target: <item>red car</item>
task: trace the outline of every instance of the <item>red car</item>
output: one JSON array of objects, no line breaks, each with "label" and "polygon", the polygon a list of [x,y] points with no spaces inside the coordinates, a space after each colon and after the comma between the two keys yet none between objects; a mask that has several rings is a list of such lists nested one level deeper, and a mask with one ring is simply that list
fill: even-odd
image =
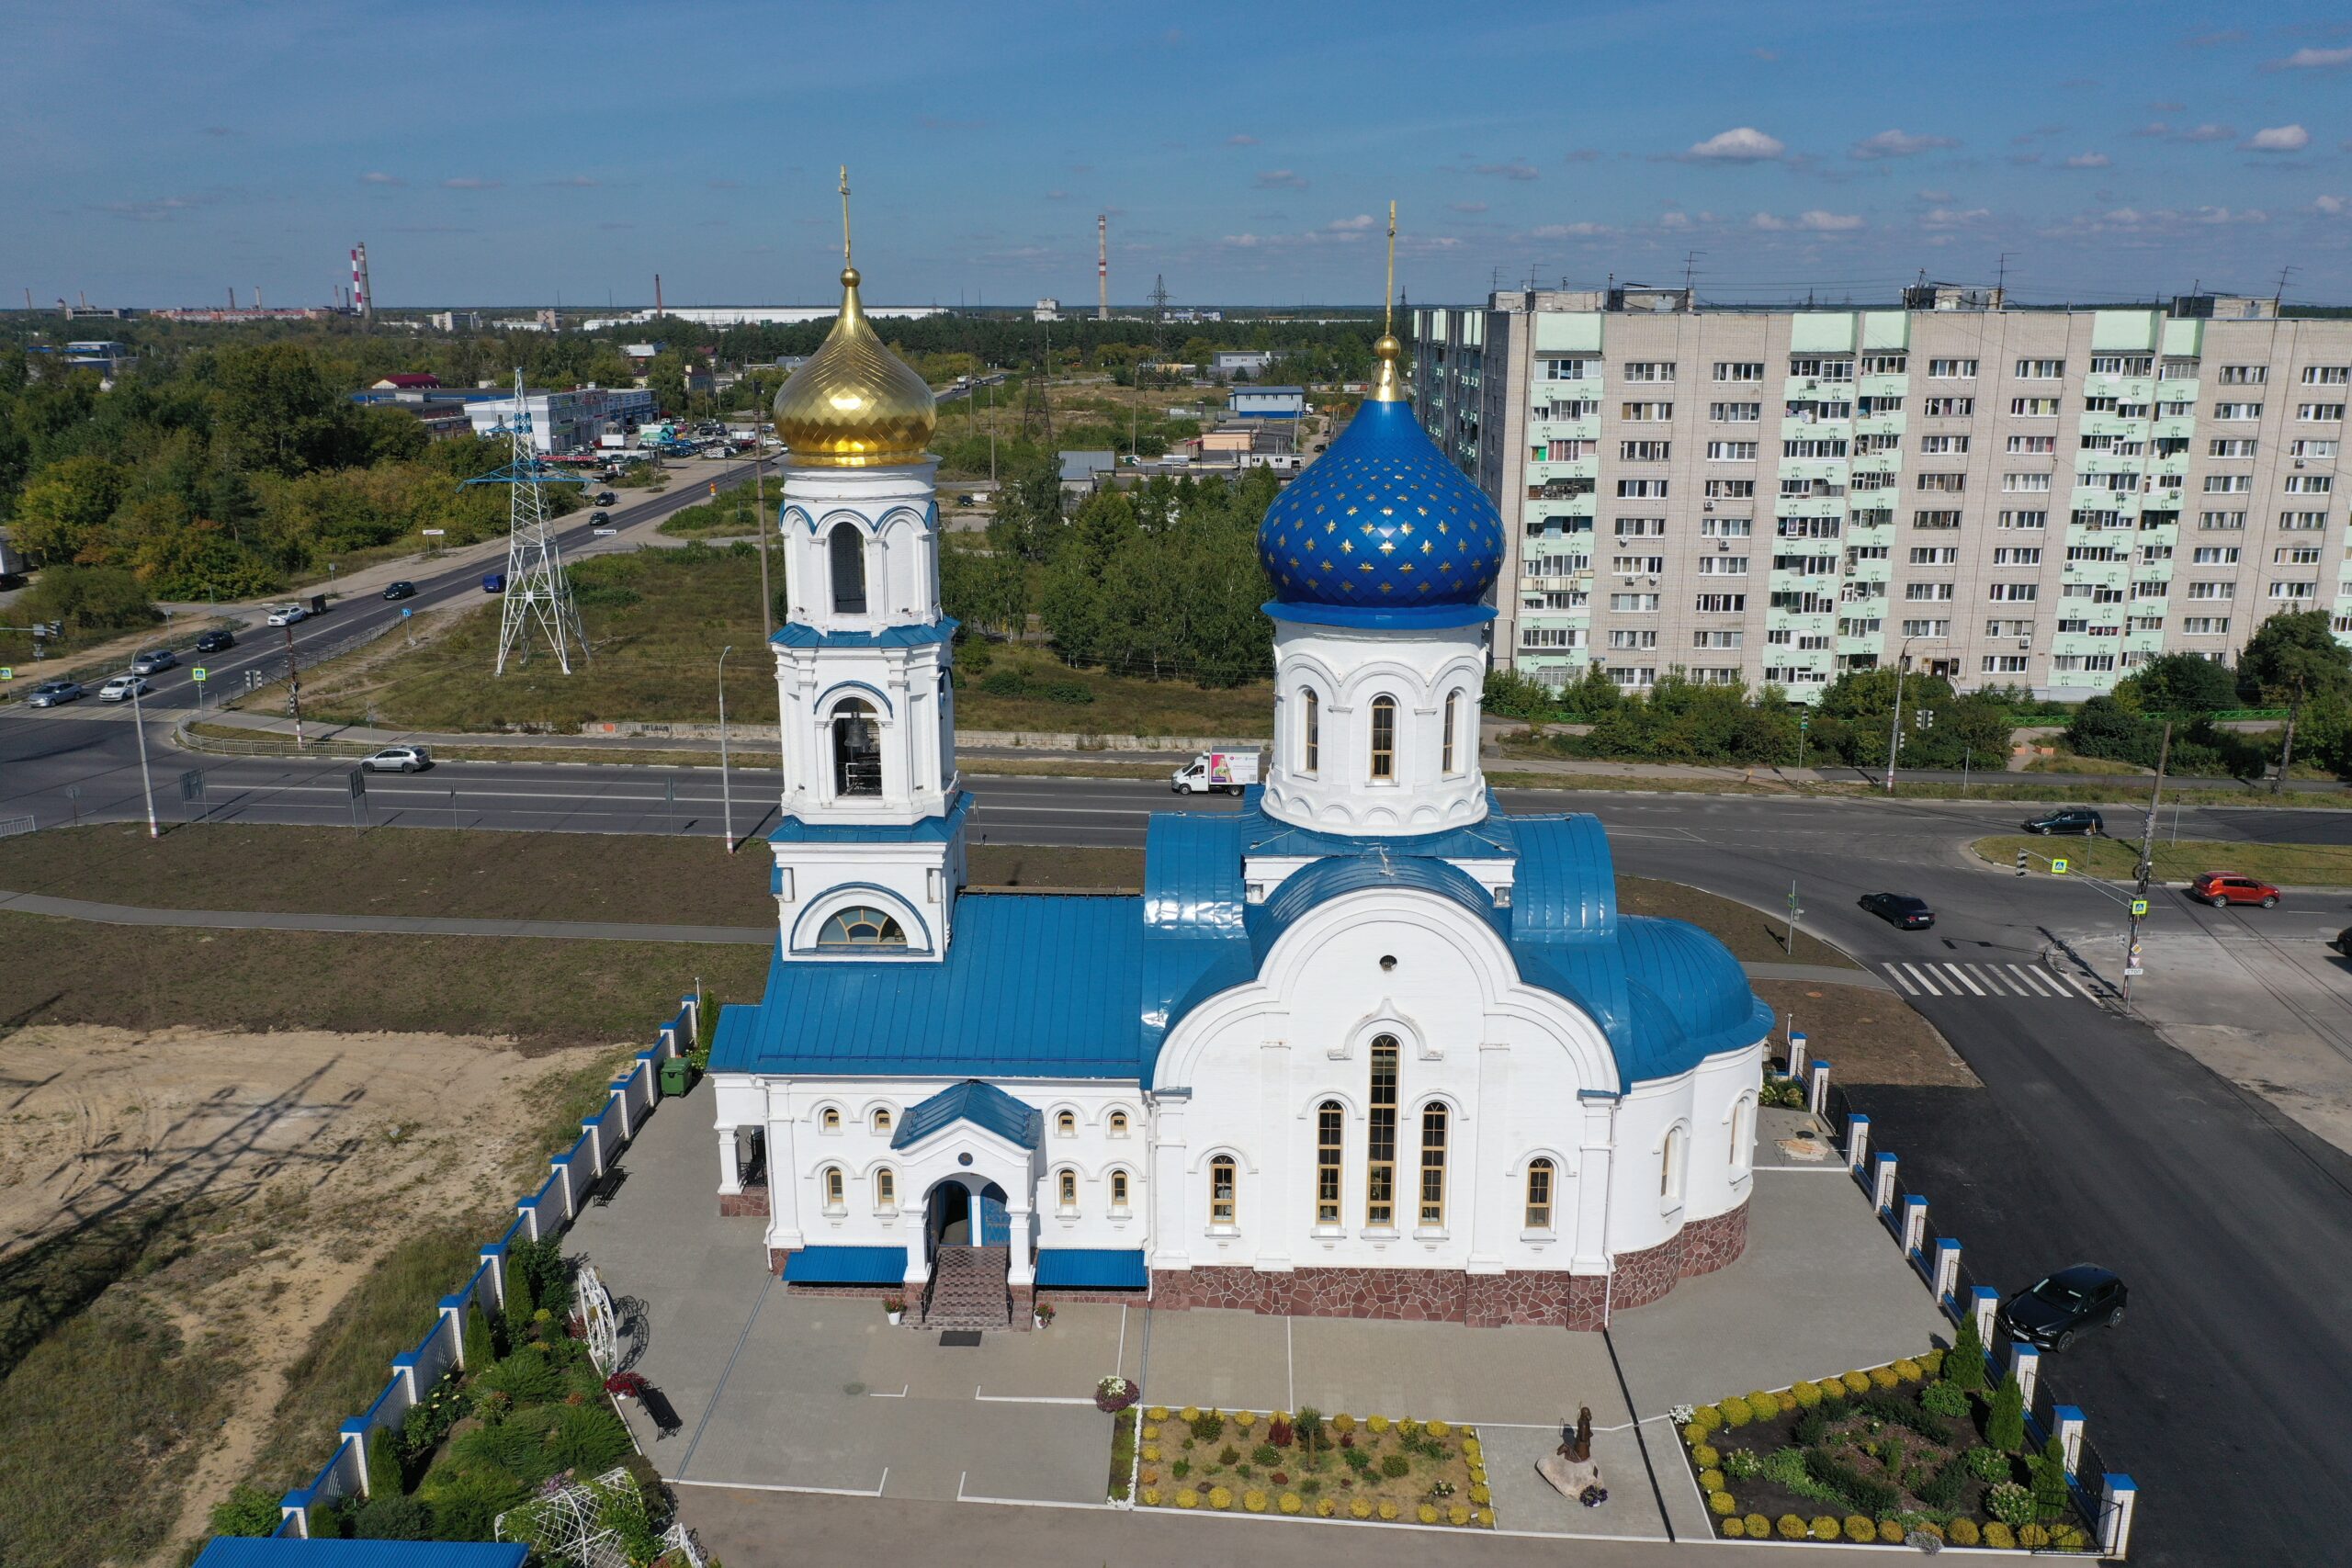
[{"label": "red car", "polygon": [[2279,888],[2240,874],[2223,872],[2209,872],[2199,875],[2189,886],[2188,897],[2219,908],[2233,904],[2253,904],[2265,908],[2276,907],[2281,898]]}]

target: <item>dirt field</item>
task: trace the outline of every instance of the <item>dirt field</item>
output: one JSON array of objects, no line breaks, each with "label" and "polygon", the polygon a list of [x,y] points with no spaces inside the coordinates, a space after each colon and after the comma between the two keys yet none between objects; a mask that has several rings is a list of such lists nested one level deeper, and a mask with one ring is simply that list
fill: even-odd
[{"label": "dirt field", "polygon": [[[1895,993],[1865,987],[1763,979],[1752,984],[1757,994],[1773,1006],[1783,1026],[1793,1017],[1796,1028],[1808,1036],[1808,1055],[1831,1061],[1833,1081],[1845,1083],[1978,1088],[1982,1083],[1934,1027]],[[1771,1048],[1777,1056],[1781,1045],[1777,1033]]]},{"label": "dirt field", "polygon": [[[616,1057],[612,1046],[525,1057],[496,1041],[437,1035],[131,1032],[85,1025],[30,1027],[0,1041],[0,1322],[15,1382],[61,1382],[90,1361],[44,1362],[37,1342],[84,1310],[172,1325],[183,1354],[222,1359],[204,1429],[175,1442],[151,1430],[145,1485],[111,1490],[146,1516],[118,1531],[52,1520],[48,1546],[71,1562],[80,1546],[155,1562],[203,1528],[205,1509],[248,1472],[288,1391],[287,1376],[347,1292],[422,1223],[495,1214],[517,1190],[513,1166],[545,1136],[546,1105],[583,1071]],[[0,1514],[34,1501],[24,1489],[64,1458],[114,1467],[115,1455],[33,1455],[0,1429]],[[185,1244],[130,1257],[76,1247],[134,1214],[144,1235],[180,1227]],[[49,1386],[8,1389],[10,1407],[82,1404],[89,1391]],[[333,1443],[332,1416],[315,1435],[321,1460]]]}]

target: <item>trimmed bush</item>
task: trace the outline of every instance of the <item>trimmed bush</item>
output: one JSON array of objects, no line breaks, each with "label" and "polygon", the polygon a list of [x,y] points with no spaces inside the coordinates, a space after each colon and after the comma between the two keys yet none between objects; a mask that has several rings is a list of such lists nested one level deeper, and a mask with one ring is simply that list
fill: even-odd
[{"label": "trimmed bush", "polygon": [[1919,1404],[1922,1409],[1942,1417],[1958,1418],[1968,1414],[1971,1403],[1967,1394],[1949,1381],[1939,1381],[1929,1384],[1920,1392]]},{"label": "trimmed bush", "polygon": [[[1391,1424],[1385,1416],[1375,1415],[1368,1418],[1365,1424],[1369,1430],[1375,1435],[1384,1433],[1388,1430]],[[1343,1415],[1332,1417],[1332,1424],[1335,1430],[1344,1433],[1352,1429],[1355,1424],[1353,1418]]]},{"label": "trimmed bush", "polygon": [[1351,1516],[1359,1520],[1371,1518],[1374,1510],[1371,1499],[1360,1496],[1351,1500],[1349,1506]]},{"label": "trimmed bush", "polygon": [[1792,1386],[1790,1393],[1801,1409],[1811,1410],[1820,1404],[1822,1396],[1821,1387],[1814,1382],[1801,1380]]},{"label": "trimmed bush", "polygon": [[1871,1519],[1860,1515],[1849,1515],[1842,1523],[1847,1539],[1858,1543],[1873,1543],[1877,1538],[1876,1523]]},{"label": "trimmed bush", "polygon": [[1857,1394],[1866,1392],[1871,1386],[1871,1377],[1866,1371],[1850,1371],[1841,1376],[1839,1381],[1849,1394]]},{"label": "trimmed bush", "polygon": [[1438,1508],[1431,1504],[1424,1503],[1418,1506],[1416,1516],[1419,1522],[1426,1526],[1435,1525],[1439,1522],[1441,1516]]},{"label": "trimmed bush", "polygon": [[1233,1413],[1230,1418],[1235,1427],[1241,1432],[1246,1434],[1253,1428],[1256,1417],[1253,1413],[1246,1411]]},{"label": "trimmed bush", "polygon": [[1782,1407],[1780,1396],[1773,1393],[1759,1390],[1751,1392],[1744,1396],[1754,1420],[1767,1420],[1781,1413]]},{"label": "trimmed bush", "polygon": [[1263,1513],[1268,1506],[1270,1500],[1266,1491],[1252,1488],[1244,1494],[1242,1503],[1246,1511],[1252,1513]]},{"label": "trimmed bush", "polygon": [[1150,1421],[1156,1423],[1166,1420],[1170,1413],[1166,1407],[1155,1405],[1147,1408],[1146,1418]]},{"label": "trimmed bush", "polygon": [[1483,1451],[1481,1441],[1474,1437],[1466,1437],[1462,1440],[1461,1450],[1465,1460],[1471,1463],[1475,1464],[1480,1461]]},{"label": "trimmed bush", "polygon": [[1703,1491],[1717,1492],[1724,1490],[1725,1483],[1725,1478],[1722,1470],[1711,1468],[1699,1472],[1698,1483]]},{"label": "trimmed bush", "polygon": [[1878,1539],[1880,1542],[1889,1544],[1900,1544],[1905,1540],[1906,1532],[1903,1524],[1895,1518],[1882,1518],[1878,1523]]},{"label": "trimmed bush", "polygon": [[1251,1451],[1252,1461],[1259,1466],[1270,1468],[1281,1462],[1281,1451],[1272,1443],[1260,1443]]},{"label": "trimmed bush", "polygon": [[1198,1418],[1203,1414],[1197,1406],[1185,1406],[1179,1414],[1179,1418],[1188,1425]]},{"label": "trimmed bush", "polygon": [[1727,1538],[1743,1538],[1746,1534],[1746,1525],[1744,1517],[1724,1517],[1721,1522],[1721,1533]]},{"label": "trimmed bush", "polygon": [[1711,1511],[1718,1516],[1730,1516],[1737,1511],[1736,1502],[1730,1493],[1718,1490],[1709,1493],[1707,1501]]},{"label": "trimmed bush", "polygon": [[1962,1392],[1982,1392],[1986,1384],[1984,1345],[1973,1314],[1962,1315],[1954,1335],[1954,1343],[1942,1363],[1943,1376]]},{"label": "trimmed bush", "polygon": [[1155,1507],[1161,1506],[1161,1494],[1157,1488],[1148,1487],[1142,1490],[1140,1495],[1143,1506]]},{"label": "trimmed bush", "polygon": [[1984,1500],[1985,1509],[1998,1520],[2015,1529],[2034,1520],[2036,1507],[2032,1493],[2027,1488],[2013,1482],[2003,1482],[1991,1488]]},{"label": "trimmed bush", "polygon": [[1195,1489],[1185,1488],[1179,1491],[1176,1495],[1176,1503],[1179,1507],[1188,1509],[1196,1508],[1200,1501],[1200,1495]]},{"label": "trimmed bush", "polygon": [[1278,1506],[1281,1512],[1286,1515],[1296,1515],[1302,1512],[1305,1506],[1303,1497],[1298,1493],[1285,1492],[1280,1497]]},{"label": "trimmed bush", "polygon": [[1159,1446],[1147,1443],[1141,1447],[1141,1457],[1145,1462],[1159,1462],[1161,1457]]},{"label": "trimmed bush", "polygon": [[1472,1484],[1468,1494],[1471,1503],[1477,1506],[1486,1506],[1491,1502],[1490,1487],[1482,1483]]},{"label": "trimmed bush", "polygon": [[1980,1533],[1981,1543],[1985,1547],[2003,1550],[2013,1550],[2017,1544],[2014,1534],[2007,1524],[1995,1520],[1984,1525]]},{"label": "trimmed bush", "polygon": [[1724,1416],[1720,1408],[1713,1405],[1704,1405],[1694,1409],[1692,1422],[1706,1430],[1712,1431],[1724,1425]]},{"label": "trimmed bush", "polygon": [[1396,1502],[1384,1500],[1378,1504],[1376,1511],[1379,1517],[1385,1521],[1393,1521],[1399,1517],[1399,1507]]},{"label": "trimmed bush", "polygon": [[1403,1453],[1391,1453],[1382,1457],[1379,1462],[1379,1468],[1383,1475],[1391,1479],[1402,1478],[1410,1472],[1410,1461]]},{"label": "trimmed bush", "polygon": [[1812,1538],[1817,1540],[1831,1541],[1838,1540],[1842,1532],[1842,1520],[1836,1516],[1825,1515],[1816,1517],[1810,1521],[1809,1529]]},{"label": "trimmed bush", "polygon": [[1757,1512],[1752,1512],[1745,1516],[1747,1535],[1750,1539],[1762,1540],[1769,1539],[1772,1529],[1771,1522],[1766,1516]]},{"label": "trimmed bush", "polygon": [[1932,1378],[1941,1375],[1945,1354],[1942,1349],[1932,1349],[1916,1358],[1926,1375]]},{"label": "trimmed bush", "polygon": [[1680,1433],[1687,1444],[1694,1448],[1702,1444],[1711,1434],[1711,1429],[1693,1420],[1680,1427]]},{"label": "trimmed bush", "polygon": [[2062,1551],[2077,1551],[2086,1550],[2089,1545],[2088,1536],[2083,1529],[2074,1524],[2060,1524],[2051,1529],[2051,1545]]},{"label": "trimmed bush", "polygon": [[1892,1370],[1897,1378],[1903,1382],[1913,1382],[1921,1381],[1925,1371],[1917,1360],[1908,1358],[1903,1358],[1893,1363]]},{"label": "trimmed bush", "polygon": [[1869,1377],[1871,1386],[1883,1390],[1892,1390],[1898,1386],[1901,1381],[1894,1370],[1890,1367],[1880,1367],[1871,1371]]},{"label": "trimmed bush", "polygon": [[1452,1430],[1451,1425],[1442,1420],[1431,1420],[1426,1424],[1424,1429],[1429,1438],[1442,1439],[1449,1436]]},{"label": "trimmed bush", "polygon": [[1328,1518],[1333,1517],[1337,1510],[1337,1504],[1330,1496],[1318,1497],[1315,1505],[1315,1512],[1317,1517]]},{"label": "trimmed bush", "polygon": [[1947,1538],[1952,1545],[1966,1547],[1973,1547],[1980,1543],[1980,1532],[1975,1522],[1970,1517],[1961,1517],[1951,1520],[1947,1528]]},{"label": "trimmed bush", "polygon": [[1746,1427],[1753,1417],[1752,1408],[1744,1397],[1734,1396],[1724,1400],[1718,1408],[1724,1425],[1732,1430]]},{"label": "trimmed bush", "polygon": [[2008,1480],[2013,1470],[2009,1459],[1998,1450],[1988,1447],[1972,1447],[1962,1458],[1970,1471],[1982,1480],[1989,1482],[1999,1482]]},{"label": "trimmed bush", "polygon": [[1987,1443],[2005,1453],[2015,1453],[2025,1446],[2023,1396],[2020,1385],[2013,1372],[2005,1375],[1993,1397],[1985,1428]]},{"label": "trimmed bush", "polygon": [[1792,1513],[1781,1516],[1776,1524],[1777,1533],[1783,1539],[1791,1540],[1800,1540],[1805,1538],[1807,1531],[1806,1522],[1797,1515]]},{"label": "trimmed bush", "polygon": [[2018,1528],[2017,1538],[2019,1547],[2028,1550],[2038,1550],[2051,1545],[2051,1532],[2039,1523],[2030,1523]]},{"label": "trimmed bush", "polygon": [[1233,1495],[1228,1488],[1222,1486],[1212,1487],[1208,1495],[1208,1501],[1211,1507],[1217,1510],[1228,1510],[1233,1501]]},{"label": "trimmed bush", "polygon": [[1480,1508],[1474,1515],[1474,1521],[1479,1528],[1493,1529],[1495,1522],[1495,1517],[1491,1508]]},{"label": "trimmed bush", "polygon": [[1471,1523],[1474,1516],[1471,1507],[1457,1503],[1450,1506],[1447,1511],[1447,1522],[1455,1527],[1465,1527]]}]

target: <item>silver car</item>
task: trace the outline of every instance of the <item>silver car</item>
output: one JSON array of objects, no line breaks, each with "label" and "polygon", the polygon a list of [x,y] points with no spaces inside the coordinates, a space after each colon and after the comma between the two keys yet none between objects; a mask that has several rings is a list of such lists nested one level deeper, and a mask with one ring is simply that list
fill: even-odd
[{"label": "silver car", "polygon": [[361,766],[368,772],[394,772],[404,773],[421,771],[433,765],[429,749],[424,746],[407,745],[395,745],[381,749],[362,760]]},{"label": "silver car", "polygon": [[175,653],[168,649],[152,649],[139,652],[129,667],[131,672],[143,676],[156,674],[176,666],[179,661]]},{"label": "silver car", "polygon": [[27,695],[28,706],[46,708],[80,699],[86,694],[85,688],[74,681],[56,680],[44,682],[37,686]]}]

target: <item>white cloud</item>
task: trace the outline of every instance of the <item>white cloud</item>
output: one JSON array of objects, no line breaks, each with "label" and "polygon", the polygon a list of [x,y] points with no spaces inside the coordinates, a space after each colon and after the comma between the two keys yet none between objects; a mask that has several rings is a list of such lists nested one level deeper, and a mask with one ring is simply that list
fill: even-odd
[{"label": "white cloud", "polygon": [[2271,152],[2298,152],[2307,147],[2312,140],[2309,133],[2300,123],[2260,129],[2242,145],[2247,150]]},{"label": "white cloud", "polygon": [[1459,213],[1471,214],[1484,213],[1488,210],[1488,204],[1482,201],[1461,201],[1449,204],[1449,209]]},{"label": "white cloud", "polygon": [[1616,232],[1611,226],[1591,221],[1577,221],[1573,223],[1544,225],[1531,231],[1532,236],[1538,239],[1552,240],[1570,238],[1584,238],[1608,235]]},{"label": "white cloud", "polygon": [[2071,155],[2064,161],[2064,167],[2075,170],[2088,170],[2108,168],[2112,162],[2105,152],[2090,152]]},{"label": "white cloud", "polygon": [[398,186],[406,185],[405,180],[391,174],[379,171],[369,171],[358,176],[361,183],[378,186]]},{"label": "white cloud", "polygon": [[2268,70],[2332,69],[2352,65],[2352,48],[2321,49],[2306,47],[2283,59],[2268,62]]},{"label": "white cloud", "polygon": [[2267,213],[2262,209],[2233,209],[2224,207],[2203,206],[2197,209],[2188,215],[2189,220],[2199,224],[2217,225],[2251,224],[2267,222]]},{"label": "white cloud", "polygon": [[2318,213],[2333,216],[2341,216],[2352,212],[2352,198],[2335,195],[2323,194],[2313,199],[2312,209]]},{"label": "white cloud", "polygon": [[499,188],[503,182],[481,176],[456,176],[446,179],[441,183],[444,188],[458,190],[484,190]]},{"label": "white cloud", "polygon": [[1491,164],[1476,165],[1475,172],[1482,175],[1497,176],[1515,181],[1532,181],[1539,178],[1539,172],[1532,166],[1523,162],[1516,161],[1506,164]]},{"label": "white cloud", "polygon": [[1757,212],[1750,220],[1751,227],[1767,231],[1801,231],[1817,232],[1845,232],[1864,228],[1864,220],[1858,215],[1834,213],[1821,209],[1808,209],[1793,219],[1785,219],[1768,212]]},{"label": "white cloud", "polygon": [[1668,211],[1661,215],[1658,220],[1659,227],[1666,230],[1678,231],[1690,229],[1692,225],[1692,220],[1690,215],[1678,211]]},{"label": "white cloud", "polygon": [[2225,141],[2234,139],[2237,133],[2233,128],[2211,122],[2206,122],[2178,133],[2178,140],[2188,142],[2204,143]]},{"label": "white cloud", "polygon": [[1855,143],[1849,151],[1849,156],[1856,160],[1868,161],[1912,156],[1927,151],[1957,147],[1958,143],[1953,138],[1932,135],[1914,135],[1896,129],[1891,129]]},{"label": "white cloud", "polygon": [[1306,189],[1308,182],[1302,176],[1288,169],[1260,171],[1256,177],[1256,185],[1261,188]]},{"label": "white cloud", "polygon": [[1784,143],[1753,127],[1739,127],[1729,130],[1692,145],[1683,156],[1694,160],[1736,162],[1770,161],[1781,157],[1786,151]]},{"label": "white cloud", "polygon": [[1970,225],[1988,220],[1991,215],[1989,209],[1981,208],[1965,209],[1939,207],[1931,209],[1921,217],[1923,226],[1937,229],[1948,229]]},{"label": "white cloud", "polygon": [[1351,217],[1334,220],[1326,226],[1327,231],[1338,233],[1352,232],[1372,230],[1378,220],[1371,214],[1359,214]]},{"label": "white cloud", "polygon": [[1227,139],[1225,145],[1231,147],[1243,147],[1259,145],[1259,138],[1246,133],[1236,133]]}]

